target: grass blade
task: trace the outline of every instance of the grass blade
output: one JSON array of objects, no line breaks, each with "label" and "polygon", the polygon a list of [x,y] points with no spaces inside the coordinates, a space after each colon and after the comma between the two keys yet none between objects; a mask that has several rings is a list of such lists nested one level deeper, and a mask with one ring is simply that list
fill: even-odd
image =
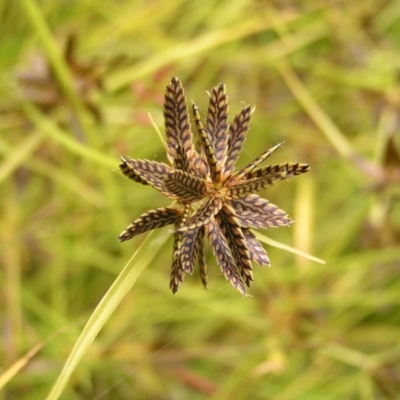
[{"label": "grass blade", "polygon": [[73,372],[78,366],[80,361],[100,331],[124,297],[136,282],[139,276],[152,261],[158,252],[165,243],[169,235],[168,229],[160,232],[154,236],[152,232],[147,236],[145,240],[139,248],[133,255],[98,305],[92,314],[82,332],[70,354],[56,382],[46,400],[54,400],[59,398],[67,384],[70,377]]}]

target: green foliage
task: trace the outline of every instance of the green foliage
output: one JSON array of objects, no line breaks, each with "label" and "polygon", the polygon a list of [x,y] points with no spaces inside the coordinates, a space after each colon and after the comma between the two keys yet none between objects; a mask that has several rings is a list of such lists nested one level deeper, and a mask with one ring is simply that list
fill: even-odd
[{"label": "green foliage", "polygon": [[[397,1],[312,2],[307,0],[278,2],[239,0],[176,1],[154,0],[60,2],[27,0],[0,3],[0,186],[0,327],[0,399],[101,399],[301,399],[395,399],[400,391],[400,314],[398,310],[400,283],[400,209],[399,58],[400,9]],[[171,202],[153,190],[125,179],[118,169],[120,155],[166,162],[165,149],[147,113],[163,133],[162,97],[171,76],[179,76],[189,99],[202,100],[199,111],[206,110],[205,90],[225,82],[232,116],[248,103],[256,105],[248,138],[238,161],[238,170],[272,145],[284,141],[283,148],[271,156],[271,164],[289,161],[310,163],[311,172],[293,181],[280,183],[261,192],[263,196],[289,213],[296,222],[290,227],[256,233],[268,252],[273,268],[254,266],[255,280],[246,299],[228,286],[219,271],[210,249],[206,248],[210,290],[206,292],[197,276],[188,276],[176,296],[169,292],[172,238],[168,227],[119,244],[118,236],[127,224],[151,208],[165,207]],[[287,245],[325,260],[325,266],[283,249]]]}]

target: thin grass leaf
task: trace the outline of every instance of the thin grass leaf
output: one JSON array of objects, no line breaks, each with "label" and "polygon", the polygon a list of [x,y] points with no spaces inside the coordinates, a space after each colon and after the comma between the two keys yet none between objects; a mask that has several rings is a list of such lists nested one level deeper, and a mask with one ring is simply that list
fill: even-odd
[{"label": "thin grass leaf", "polygon": [[43,12],[35,0],[21,0],[21,8],[37,34],[43,45],[43,48],[61,89],[65,94],[70,103],[74,109],[77,118],[81,127],[83,126],[82,122],[83,120],[84,110],[82,102],[75,88],[74,80],[69,67],[64,59],[62,54],[59,50],[59,46],[56,41],[49,26],[48,21]]},{"label": "thin grass leaf", "polygon": [[152,126],[157,134],[167,154],[168,150],[168,147],[165,139],[159,127],[155,121],[153,117],[149,111],[147,114]]},{"label": "thin grass leaf", "polygon": [[53,181],[58,185],[64,186],[70,191],[79,196],[83,199],[96,207],[104,208],[107,203],[104,194],[90,186],[88,182],[84,180],[73,171],[69,171],[64,168],[60,168],[53,164],[50,169],[46,161],[31,157],[27,150],[33,151],[32,144],[28,138],[27,143],[19,147],[16,151],[0,139],[0,155],[4,156],[4,161],[0,166],[0,183],[10,173],[12,169],[16,169],[21,165],[35,173],[45,177]]},{"label": "thin grass leaf", "polygon": [[253,232],[257,240],[264,243],[272,246],[289,252],[300,256],[315,262],[322,264],[326,264],[326,261],[323,260],[319,258],[306,253],[293,247],[274,240],[258,232]]},{"label": "thin grass leaf", "polygon": [[57,400],[60,396],[65,388],[72,374],[88,350],[90,346],[102,328],[109,319],[125,296],[131,289],[141,274],[153,260],[167,240],[170,232],[164,231],[155,236],[151,232],[147,237],[125,266],[102,299],[90,317],[74,346],[63,368],[49,394],[46,400]]},{"label": "thin grass leaf", "polygon": [[[238,23],[227,28],[221,28],[195,36],[193,39],[178,43],[160,52],[156,52],[151,56],[146,58],[141,62],[109,76],[107,80],[106,85],[110,92],[117,92],[130,86],[132,82],[147,76],[150,76],[158,71],[165,70],[167,67],[185,59],[189,60],[194,57],[199,57],[200,54],[215,51],[227,43],[233,43],[252,36],[257,33],[262,32],[268,32],[272,26],[261,12],[260,15],[250,18],[242,23]],[[288,22],[298,18],[291,15],[289,16],[282,16],[282,21]],[[283,58],[280,53],[273,58],[278,59]]]},{"label": "thin grass leaf", "polygon": [[26,162],[41,144],[45,135],[39,131],[34,133],[30,136],[25,138],[23,145],[11,150],[7,155],[2,161],[0,165],[0,183],[6,179],[22,164]]},{"label": "thin grass leaf", "polygon": [[74,325],[78,324],[74,323],[63,327],[58,330],[52,334],[46,339],[39,342],[30,349],[27,353],[23,355],[18,359],[13,362],[10,366],[3,370],[0,376],[0,390],[3,390],[6,385],[25,367],[26,367],[33,358],[48,344],[58,336],[63,333],[69,329]]},{"label": "thin grass leaf", "polygon": [[33,105],[25,103],[22,108],[25,115],[30,122],[39,130],[44,133],[52,140],[58,143],[70,152],[77,155],[83,159],[107,169],[115,168],[115,160],[113,157],[107,156],[91,147],[80,142],[72,137],[69,132],[66,131],[61,128],[50,119],[45,116],[40,110]]},{"label": "thin grass leaf", "polygon": [[351,143],[344,134],[326,113],[303,84],[287,60],[279,60],[275,65],[279,73],[297,100],[332,145],[344,158],[350,159],[360,159],[361,155],[356,152]]}]

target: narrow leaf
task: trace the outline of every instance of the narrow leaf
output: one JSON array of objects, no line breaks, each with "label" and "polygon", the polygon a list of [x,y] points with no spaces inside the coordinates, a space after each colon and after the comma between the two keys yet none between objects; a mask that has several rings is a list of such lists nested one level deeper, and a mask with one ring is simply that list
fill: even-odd
[{"label": "narrow leaf", "polygon": [[322,264],[326,264],[326,261],[311,255],[295,248],[274,240],[260,233],[256,232],[254,232],[255,237],[260,241],[274,247],[290,252],[290,253],[298,255],[315,262]]},{"label": "narrow leaf", "polygon": [[63,368],[49,394],[46,399],[49,400],[54,400],[58,399],[67,385],[71,376],[81,361],[102,328],[110,318],[127,293],[136,282],[140,275],[154,259],[168,238],[169,233],[167,231],[159,233],[155,238],[151,232],[125,266],[101,300],[87,322],[67,359]]}]

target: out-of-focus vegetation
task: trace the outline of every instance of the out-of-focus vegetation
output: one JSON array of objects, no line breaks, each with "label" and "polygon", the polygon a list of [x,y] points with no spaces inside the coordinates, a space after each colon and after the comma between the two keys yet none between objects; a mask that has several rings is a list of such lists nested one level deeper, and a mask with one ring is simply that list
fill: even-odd
[{"label": "out-of-focus vegetation", "polygon": [[[0,244],[0,399],[56,399],[128,399],[397,399],[400,392],[400,56],[400,6],[398,1],[263,1],[239,0],[171,1],[167,0],[93,1],[7,0],[0,3]],[[297,221],[292,227],[262,232],[270,238],[326,260],[325,266],[266,244],[273,268],[255,267],[255,281],[250,290],[251,298],[242,298],[220,274],[210,253],[210,291],[205,292],[197,276],[188,276],[176,296],[168,290],[172,242],[167,228],[122,244],[116,240],[120,232],[143,211],[169,203],[151,188],[132,183],[118,171],[118,155],[166,161],[164,148],[148,116],[148,112],[162,131],[162,104],[164,89],[172,74],[181,78],[189,98],[206,108],[208,90],[223,80],[227,85],[232,116],[246,102],[257,106],[239,163],[244,164],[280,140],[286,145],[274,154],[271,162],[299,161],[311,164],[310,173],[266,190],[262,195],[285,210]],[[102,307],[95,309],[107,292]]]}]

